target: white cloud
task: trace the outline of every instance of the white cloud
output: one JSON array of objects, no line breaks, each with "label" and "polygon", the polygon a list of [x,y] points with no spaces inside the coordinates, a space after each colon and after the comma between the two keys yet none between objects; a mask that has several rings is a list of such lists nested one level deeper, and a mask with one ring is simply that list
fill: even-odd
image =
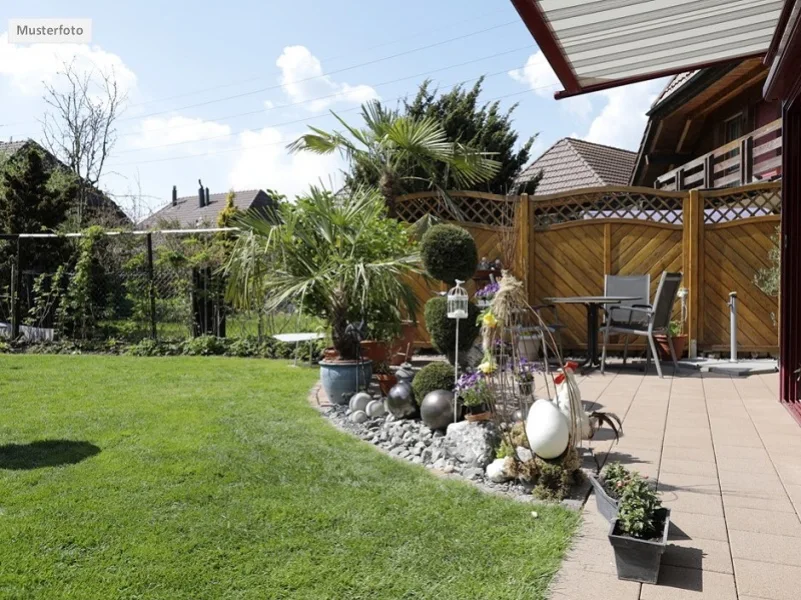
[{"label": "white cloud", "polygon": [[666,79],[659,79],[620,87],[598,92],[598,95],[606,99],[606,104],[592,122],[584,139],[595,142],[633,150],[638,149],[647,120],[646,112],[650,107],[654,100],[665,84]]},{"label": "white cloud", "polygon": [[186,152],[190,154],[203,154],[222,144],[230,143],[230,139],[231,127],[214,121],[208,121],[198,118],[192,118],[180,116],[173,116],[167,118],[153,117],[142,119],[140,123],[140,134],[133,139],[131,146],[139,148],[145,148],[155,146],[167,146],[175,144],[183,144],[180,148],[181,152]]},{"label": "white cloud", "polygon": [[275,107],[275,105],[273,102],[269,100],[265,100],[264,103],[265,108],[267,109],[271,109]]},{"label": "white cloud", "polygon": [[293,102],[305,102],[315,98],[322,98],[311,102],[306,106],[310,110],[316,112],[324,109],[336,102],[344,102],[358,104],[379,97],[376,91],[368,85],[354,85],[335,82],[330,76],[324,75],[321,63],[304,45],[286,46],[276,62],[281,71],[281,75],[279,79],[284,91]]},{"label": "white cloud", "polygon": [[128,93],[135,88],[137,80],[135,73],[127,67],[118,55],[108,52],[96,45],[92,46],[85,44],[40,44],[22,45],[8,43],[8,33],[1,33],[0,38],[0,76],[8,77],[13,90],[27,96],[40,96],[43,91],[43,82],[53,83],[57,73],[63,69],[63,65],[72,61],[79,72],[100,72],[114,75],[121,92]]},{"label": "white cloud", "polygon": [[274,189],[292,198],[306,190],[310,184],[323,185],[336,188],[342,183],[341,171],[346,165],[339,155],[319,155],[306,152],[291,155],[285,146],[296,138],[298,134],[283,134],[275,128],[265,128],[259,131],[247,131],[240,134],[239,141],[241,148],[230,174],[230,185],[236,189],[261,188],[269,188]]},{"label": "white cloud", "polygon": [[[539,96],[552,99],[554,93],[561,84],[541,50],[537,50],[536,54],[532,54],[522,68],[509,71],[509,76],[516,81],[528,86]],[[592,111],[592,104],[587,96],[579,96],[559,101],[559,106],[573,115],[582,118],[587,118]]]}]

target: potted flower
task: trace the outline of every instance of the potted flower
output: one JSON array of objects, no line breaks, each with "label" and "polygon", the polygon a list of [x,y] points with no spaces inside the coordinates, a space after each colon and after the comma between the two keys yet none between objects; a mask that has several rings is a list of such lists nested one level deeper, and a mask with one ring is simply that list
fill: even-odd
[{"label": "potted flower", "polygon": [[613,521],[617,516],[618,506],[618,500],[624,486],[630,480],[631,474],[621,463],[617,462],[609,465],[601,472],[600,476],[590,475],[589,479],[595,492],[596,504],[599,511],[609,522]]},{"label": "potted flower", "polygon": [[475,293],[475,297],[479,307],[488,307],[494,297],[498,292],[500,288],[500,284],[497,282],[490,282]]},{"label": "potted flower", "polygon": [[519,360],[518,368],[515,374],[521,396],[530,396],[533,394],[536,369],[535,364],[531,362],[526,358],[521,356]]},{"label": "potted flower", "polygon": [[[676,321],[671,321],[668,330],[673,342],[673,346],[676,354],[676,358],[679,359],[683,357],[687,343],[688,336],[681,333],[681,325]],[[668,336],[664,334],[655,334],[654,336],[660,356],[664,360],[672,360],[668,340]]]},{"label": "potted flower", "polygon": [[621,486],[617,517],[610,525],[608,537],[614,549],[618,578],[622,579],[655,584],[658,578],[662,554],[666,549],[670,517],[670,509],[662,507],[656,491],[648,481],[636,473],[632,473],[626,484]]},{"label": "potted flower", "polygon": [[489,407],[492,399],[491,395],[491,391],[483,373],[479,371],[474,373],[463,374],[457,381],[455,392],[460,399],[465,412],[465,419],[468,421],[485,421],[490,419],[491,415],[489,411]]},{"label": "potted flower", "polygon": [[331,403],[345,404],[354,393],[368,384],[372,376],[372,362],[363,358],[361,349],[362,327],[356,326],[377,307],[384,307],[389,315],[416,314],[417,302],[406,276],[419,270],[415,266],[419,261],[414,240],[404,225],[386,216],[386,205],[380,193],[374,189],[358,187],[345,194],[338,194],[314,187],[294,203],[281,203],[277,214],[250,212],[236,219],[242,231],[233,248],[225,270],[228,278],[227,298],[235,306],[248,306],[255,300],[262,302],[267,311],[277,311],[288,302],[297,302],[303,312],[324,319],[337,354],[320,362],[322,386]]}]

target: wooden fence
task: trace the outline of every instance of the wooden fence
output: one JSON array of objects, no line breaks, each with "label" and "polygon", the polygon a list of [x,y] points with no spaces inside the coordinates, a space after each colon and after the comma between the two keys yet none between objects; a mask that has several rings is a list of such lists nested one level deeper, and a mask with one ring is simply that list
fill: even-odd
[{"label": "wooden fence", "polygon": [[[652,299],[662,271],[678,271],[684,273],[683,286],[688,289],[687,316],[683,331],[689,335],[693,352],[726,351],[729,347],[729,291],[738,292],[738,347],[741,352],[773,353],[778,352],[777,299],[766,295],[752,282],[757,271],[770,265],[768,256],[780,218],[780,182],[770,182],[734,188],[674,192],[632,187],[582,189],[552,196],[502,196],[473,192],[451,192],[452,204],[429,192],[401,197],[398,204],[399,217],[411,223],[428,213],[463,226],[476,238],[480,256],[499,257],[503,232],[516,231],[516,255],[511,270],[525,281],[531,304],[540,304],[548,297],[602,294],[605,274],[651,274]],[[559,306],[558,319],[564,324],[563,343],[566,349],[579,350],[586,346],[586,314],[582,306]],[[420,276],[412,281],[421,304],[445,287]],[[418,345],[429,345],[421,313],[418,319]],[[680,319],[680,303],[674,307],[674,318]],[[468,286],[470,292],[475,292],[475,283]]]}]

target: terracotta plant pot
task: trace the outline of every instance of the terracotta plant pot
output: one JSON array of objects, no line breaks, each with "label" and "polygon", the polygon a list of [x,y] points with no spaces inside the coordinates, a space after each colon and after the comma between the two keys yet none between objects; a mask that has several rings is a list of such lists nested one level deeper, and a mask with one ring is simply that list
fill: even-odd
[{"label": "terracotta plant pot", "polygon": [[[667,336],[663,335],[654,335],[658,351],[660,355],[660,359],[670,361],[671,357]],[[685,333],[672,338],[677,360],[683,358],[687,343],[688,337]]]},{"label": "terracotta plant pot", "polygon": [[392,388],[398,381],[394,374],[388,374],[380,373],[375,375],[376,380],[377,379],[382,395],[387,396]]},{"label": "terracotta plant pot", "polygon": [[491,418],[491,413],[488,411],[478,413],[466,413],[464,416],[465,420],[469,422],[478,422],[489,421]]},{"label": "terracotta plant pot", "polygon": [[327,348],[323,350],[324,360],[330,361],[338,359],[339,355],[338,351],[334,348]]},{"label": "terracotta plant pot", "polygon": [[366,340],[361,342],[361,346],[362,358],[366,360],[370,360],[376,363],[386,362],[389,354],[389,347],[383,342],[371,340]]},{"label": "terracotta plant pot", "polygon": [[400,338],[393,343],[391,349],[390,364],[393,366],[398,366],[402,364],[406,361],[406,356],[407,348],[410,348],[410,352],[413,352],[414,344],[416,338],[417,330],[416,324],[410,321],[405,321],[402,326],[402,334]]}]

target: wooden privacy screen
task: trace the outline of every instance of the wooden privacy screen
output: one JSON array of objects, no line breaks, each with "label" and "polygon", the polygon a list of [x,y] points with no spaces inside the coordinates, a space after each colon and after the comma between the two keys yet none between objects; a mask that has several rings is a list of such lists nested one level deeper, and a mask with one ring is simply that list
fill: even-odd
[{"label": "wooden privacy screen", "polygon": [[[688,317],[684,327],[697,351],[720,351],[729,349],[729,291],[738,292],[738,349],[743,352],[778,352],[777,299],[764,294],[753,282],[757,270],[771,266],[768,256],[780,218],[780,186],[779,182],[705,191],[668,192],[632,187],[583,189],[557,195],[539,197],[517,196],[508,197],[474,192],[451,192],[448,202],[433,193],[416,194],[400,198],[398,206],[401,218],[411,223],[428,213],[467,228],[477,241],[480,256],[499,257],[503,233],[513,227],[517,233],[517,253],[513,270],[525,279],[531,305],[542,304],[546,297],[602,294],[605,274],[651,274],[651,300],[663,271],[678,271],[684,274],[683,286],[688,287]],[[559,306],[558,319],[564,324],[563,343],[567,349],[583,349],[586,345],[586,314],[582,306]],[[445,286],[416,276],[412,284],[422,304]],[[429,345],[421,312],[418,318],[418,345]],[[680,319],[680,305],[677,301],[673,317]],[[643,347],[641,343],[631,345],[635,349]]]}]

